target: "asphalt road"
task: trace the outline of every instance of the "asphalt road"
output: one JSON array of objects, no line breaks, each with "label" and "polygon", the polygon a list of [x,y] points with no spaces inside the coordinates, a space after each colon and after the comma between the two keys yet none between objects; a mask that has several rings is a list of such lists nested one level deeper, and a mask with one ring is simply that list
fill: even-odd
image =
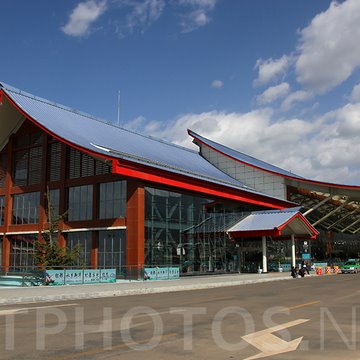
[{"label": "asphalt road", "polygon": [[143,358],[147,360],[192,359],[255,359],[259,358],[296,360],[311,359],[360,359],[360,274],[316,277],[212,289],[148,295],[119,297],[63,302],[32,304],[0,307],[0,359],[49,359],[60,360],[83,359],[119,359],[130,360]]}]

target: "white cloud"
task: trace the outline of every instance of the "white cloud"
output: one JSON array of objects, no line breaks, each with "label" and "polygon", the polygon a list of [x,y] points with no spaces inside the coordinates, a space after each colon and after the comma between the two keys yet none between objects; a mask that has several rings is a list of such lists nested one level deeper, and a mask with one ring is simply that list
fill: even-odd
[{"label": "white cloud", "polygon": [[223,81],[219,80],[214,80],[211,85],[211,87],[218,89],[222,88],[224,84]]},{"label": "white cloud", "polygon": [[347,79],[360,64],[360,49],[359,45],[360,31],[360,0],[348,0],[340,3],[333,1],[327,10],[315,16],[309,25],[300,32],[299,56],[296,62],[297,81],[307,88],[317,93],[323,93],[331,89],[340,84]]},{"label": "white cloud", "polygon": [[218,0],[178,0],[178,4],[181,5],[187,5],[196,6],[202,8],[207,8],[212,9],[215,5],[217,1]]},{"label": "white cloud", "polygon": [[360,102],[360,84],[358,84],[354,86],[351,94],[350,99],[353,103],[356,102]]},{"label": "white cloud", "polygon": [[184,7],[192,8],[193,10],[183,15],[181,25],[184,32],[190,32],[195,30],[208,24],[211,20],[210,13],[214,8],[216,4],[217,0],[178,0],[177,4]]},{"label": "white cloud", "polygon": [[107,0],[96,1],[94,0],[89,0],[84,2],[80,2],[73,10],[69,17],[67,24],[60,29],[66,34],[75,37],[80,37],[88,34],[90,30],[90,26],[106,11],[107,5]]},{"label": "white cloud", "polygon": [[189,128],[208,138],[232,148],[308,178],[330,182],[345,184],[360,184],[360,103],[347,105],[311,121],[298,118],[281,119],[274,123],[273,118],[274,114],[271,109],[265,108],[245,113],[231,113],[214,111],[195,114],[185,114],[166,124],[153,121],[147,123],[144,117],[126,125],[133,130],[138,131],[174,142],[180,145],[197,149],[191,142],[186,130]]},{"label": "white cloud", "polygon": [[165,0],[145,0],[141,1],[130,2],[128,5],[133,7],[132,11],[127,17],[127,27],[130,32],[134,31],[134,29],[138,28],[142,31],[153,23],[158,20],[162,13],[164,9],[165,5]]},{"label": "white cloud", "polygon": [[[137,118],[134,122],[125,125],[128,128],[171,141],[183,146],[195,148],[191,139],[188,135],[186,130],[189,128],[202,135],[232,148],[237,149],[275,164],[282,165],[284,160],[287,156],[283,157],[287,150],[291,149],[292,154],[295,150],[294,144],[300,143],[302,138],[304,138],[312,132],[313,125],[299,119],[293,119],[285,120],[275,123],[272,121],[273,111],[267,108],[246,113],[230,113],[214,111],[197,114],[185,114],[170,122],[165,125],[157,122],[150,122],[144,125],[144,121],[139,122]],[[154,131],[149,132],[151,127]]]},{"label": "white cloud", "polygon": [[[360,102],[354,104],[348,104],[343,107],[336,112],[336,117],[338,125],[337,130],[338,135],[342,137],[347,139],[357,137],[357,139],[360,135]],[[358,144],[357,147],[360,147]]]},{"label": "white cloud", "polygon": [[258,78],[254,82],[254,86],[258,86],[266,84],[273,80],[278,78],[280,76],[284,75],[286,71],[290,64],[290,57],[284,54],[281,58],[273,60],[272,58],[266,60],[258,59],[255,66],[255,69],[258,69]]},{"label": "white cloud", "polygon": [[290,87],[288,83],[284,82],[280,84],[275,86],[270,87],[257,97],[256,102],[261,105],[268,104],[269,104],[281,98],[282,98],[288,94],[290,90]]},{"label": "white cloud", "polygon": [[284,100],[281,105],[281,110],[283,111],[287,111],[291,109],[294,105],[296,103],[305,101],[309,99],[313,96],[312,93],[306,91],[300,90],[295,92],[294,92],[287,96]]}]

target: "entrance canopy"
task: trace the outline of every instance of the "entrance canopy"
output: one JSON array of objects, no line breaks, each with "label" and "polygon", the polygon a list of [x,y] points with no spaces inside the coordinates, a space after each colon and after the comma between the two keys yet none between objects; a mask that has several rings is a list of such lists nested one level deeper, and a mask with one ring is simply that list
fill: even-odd
[{"label": "entrance canopy", "polygon": [[251,237],[259,237],[266,236],[271,237],[274,239],[291,239],[292,236],[299,239],[315,239],[319,232],[314,228],[311,225],[301,213],[299,207],[295,208],[280,210],[256,211],[252,212],[241,220],[227,231],[228,236],[232,239]]}]

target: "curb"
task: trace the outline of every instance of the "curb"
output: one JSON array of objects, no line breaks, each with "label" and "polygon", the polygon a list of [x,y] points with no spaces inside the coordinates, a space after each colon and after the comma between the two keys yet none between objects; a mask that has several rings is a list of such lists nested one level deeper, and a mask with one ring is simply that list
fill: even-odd
[{"label": "curb", "polygon": [[289,276],[285,277],[267,278],[259,279],[241,280],[203,284],[195,284],[179,285],[155,287],[145,287],[133,289],[113,290],[94,292],[86,292],[69,294],[53,295],[44,295],[24,297],[19,297],[7,299],[0,299],[0,305],[10,305],[39,302],[48,302],[59,301],[91,299],[109,297],[132,296],[137,295],[152,294],[183,291],[198,290],[216,288],[218,288],[252,284],[293,279]]}]

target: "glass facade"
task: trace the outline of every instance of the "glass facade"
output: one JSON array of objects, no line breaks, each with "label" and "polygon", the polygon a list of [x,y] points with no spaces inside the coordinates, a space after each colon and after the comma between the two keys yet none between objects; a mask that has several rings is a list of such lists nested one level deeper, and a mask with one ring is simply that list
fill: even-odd
[{"label": "glass facade", "polygon": [[85,231],[83,232],[75,232],[67,233],[66,235],[67,241],[66,239],[66,244],[69,249],[73,249],[76,245],[80,245],[81,251],[80,256],[75,266],[79,268],[84,267],[91,267],[91,260],[92,238],[92,231]]},{"label": "glass facade", "polygon": [[145,188],[145,266],[179,266],[181,273],[230,272],[239,270],[239,260],[238,249],[230,240],[225,231],[243,217],[242,209],[237,205],[236,211],[230,208],[226,210],[223,204],[210,199],[151,188]]},{"label": "glass facade", "polygon": [[125,272],[126,258],[126,230],[113,230],[111,231],[99,231],[98,236],[98,268],[116,268],[117,273]]},{"label": "glass facade", "polygon": [[114,218],[125,217],[126,201],[126,181],[119,181],[115,182],[104,183],[100,184],[99,207],[99,219],[109,219]]},{"label": "glass facade", "polygon": [[34,224],[38,223],[39,219],[40,192],[30,192],[32,193],[17,194],[13,195],[12,221],[13,224]]},{"label": "glass facade", "polygon": [[85,186],[69,187],[68,210],[68,221],[91,220],[92,218],[93,190],[93,185],[83,185]]},{"label": "glass facade", "polygon": [[188,243],[184,237],[184,231],[193,227],[204,220],[206,216],[205,206],[212,200],[173,192],[150,188],[145,188],[145,265],[167,265],[165,266],[177,265],[183,266],[186,261],[193,266],[195,259],[195,249],[193,243]]},{"label": "glass facade", "polygon": [[16,271],[21,272],[33,269],[34,265],[35,265],[33,256],[34,252],[34,241],[37,240],[37,235],[17,235],[11,236],[10,241],[11,246],[10,249],[10,271]]}]

